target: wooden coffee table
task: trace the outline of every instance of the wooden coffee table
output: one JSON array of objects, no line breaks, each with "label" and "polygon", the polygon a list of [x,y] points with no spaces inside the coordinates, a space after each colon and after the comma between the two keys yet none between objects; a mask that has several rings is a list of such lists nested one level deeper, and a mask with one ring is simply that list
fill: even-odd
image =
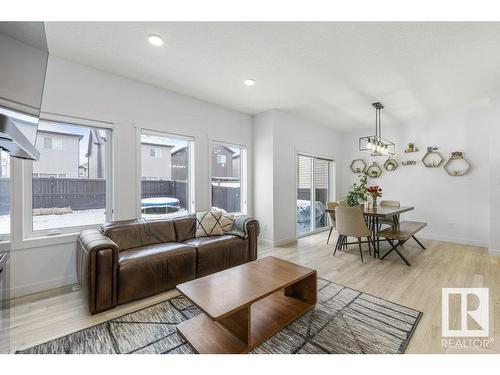
[{"label": "wooden coffee table", "polygon": [[275,257],[267,257],[188,282],[178,285],[177,289],[201,309],[203,313],[177,325],[178,331],[197,353],[246,353],[314,307],[317,299],[317,278],[316,271]]}]

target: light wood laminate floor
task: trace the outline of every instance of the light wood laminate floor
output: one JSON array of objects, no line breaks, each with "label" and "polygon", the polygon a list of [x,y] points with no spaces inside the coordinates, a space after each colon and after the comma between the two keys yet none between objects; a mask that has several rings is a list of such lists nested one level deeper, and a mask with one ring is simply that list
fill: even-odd
[{"label": "light wood laminate floor", "polygon": [[[358,290],[422,311],[423,316],[407,349],[406,353],[466,353],[475,352],[500,353],[500,258],[489,256],[486,249],[482,248],[428,240],[422,240],[428,250],[421,250],[411,239],[402,250],[413,265],[408,268],[396,254],[392,254],[382,261],[369,257],[367,251],[362,264],[357,246],[351,245],[349,252],[339,252],[333,257],[335,238],[326,246],[327,232],[317,234],[299,239],[296,243],[278,247],[259,248],[259,257],[273,255],[317,270],[319,276]],[[120,306],[110,311],[91,316],[86,309],[81,293],[77,291],[40,298],[33,296],[14,300],[10,310],[9,345],[4,340],[0,352],[20,350],[105,321],[159,302],[178,294],[173,290],[150,298]],[[490,340],[488,348],[476,349],[472,348],[458,349],[443,348],[441,341],[441,291],[442,287],[490,287]],[[453,311],[452,316],[458,319],[458,311]]]}]

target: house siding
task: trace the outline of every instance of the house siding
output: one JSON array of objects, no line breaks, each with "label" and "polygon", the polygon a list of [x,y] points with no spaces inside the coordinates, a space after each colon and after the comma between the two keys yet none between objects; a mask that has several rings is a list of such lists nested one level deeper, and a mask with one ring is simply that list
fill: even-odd
[{"label": "house siding", "polygon": [[101,144],[92,144],[92,152],[88,155],[87,159],[88,163],[87,168],[88,168],[86,177],[92,179],[101,178],[105,178],[106,174],[105,166],[106,166],[105,160],[106,156],[106,143],[102,142]]},{"label": "house siding", "polygon": [[188,152],[186,147],[185,147],[171,154],[171,158],[172,166],[171,174],[172,172],[172,179],[178,181],[188,181],[188,172],[189,174],[188,167],[189,167],[188,162]]},{"label": "house siding", "polygon": [[[58,133],[46,132],[39,129],[35,145],[40,152],[40,157],[38,161],[33,163],[33,173],[42,177],[55,177],[78,178],[79,174],[79,146],[80,136],[76,135],[70,135]],[[60,149],[48,149],[44,147],[45,138],[51,138],[53,147],[60,142]]]},{"label": "house siding", "polygon": [[[161,180],[171,180],[172,176],[171,171],[171,152],[172,146],[168,146],[155,144],[141,143],[141,175],[142,179]],[[161,150],[161,157],[151,157],[151,149],[157,149]]]},{"label": "house siding", "polygon": [[[234,177],[233,172],[233,157],[234,153],[232,151],[225,147],[217,145],[214,145],[212,155],[212,178],[219,177]],[[220,155],[221,158],[225,158],[225,163],[219,163],[216,158]]]}]

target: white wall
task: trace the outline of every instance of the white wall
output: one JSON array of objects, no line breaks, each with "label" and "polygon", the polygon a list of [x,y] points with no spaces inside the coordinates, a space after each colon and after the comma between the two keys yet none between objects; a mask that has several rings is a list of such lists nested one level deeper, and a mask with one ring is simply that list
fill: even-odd
[{"label": "white wall", "polygon": [[[372,157],[367,153],[358,151],[358,140],[359,136],[372,135],[371,131],[354,132],[344,135],[343,142],[344,161],[338,168],[342,180],[340,196],[345,196],[351,184],[357,180],[357,174],[352,173],[349,168],[351,161],[360,158],[365,159],[369,165],[376,160],[383,170],[382,176],[377,179],[369,179],[369,185],[379,185],[383,190],[383,199],[400,200],[402,204],[414,206],[415,210],[403,215],[402,219],[425,221],[428,225],[420,235],[425,238],[483,246],[489,246],[489,211],[490,207],[489,188],[489,176],[490,172],[488,142],[490,127],[489,107],[482,107],[462,110],[439,118],[415,121],[391,127],[384,125],[382,112],[382,128],[384,137],[396,143],[396,159],[399,163],[399,168],[391,173],[382,168],[387,157]],[[469,174],[459,177],[449,176],[443,168],[427,168],[420,162],[428,146],[438,146],[439,150],[446,159],[450,156],[452,151],[463,151],[465,156],[473,166]],[[403,150],[407,147],[408,142],[415,142],[421,152],[404,154]],[[416,160],[417,164],[413,166],[401,166],[402,160]]]},{"label": "white wall", "polygon": [[493,255],[500,256],[500,170],[500,154],[499,150],[500,138],[500,97],[496,97],[491,99],[493,107],[486,116],[490,125],[489,140],[489,169],[490,175],[489,182],[490,218],[489,216],[490,235],[489,244],[490,254]]},{"label": "white wall", "polygon": [[[83,66],[51,56],[49,62],[41,112],[114,123],[113,136],[113,170],[115,219],[119,220],[137,217],[137,166],[136,127],[195,137],[195,197],[197,210],[207,209],[210,205],[209,156],[208,158],[209,142],[213,140],[246,145],[248,152],[248,170],[252,172],[252,145],[251,116],[148,85]],[[20,231],[15,227],[21,222],[14,220],[14,230],[12,242],[11,273],[11,296],[17,296],[76,282],[75,263],[75,235],[57,236],[46,239],[21,241]],[[249,214],[253,211],[252,188],[253,184],[252,173],[248,174],[247,185]],[[18,210],[23,200],[18,197],[14,200]]]},{"label": "white wall", "polygon": [[272,110],[254,117],[254,133],[255,155],[254,166],[256,203],[255,208],[255,215],[261,222],[261,227],[268,229],[262,231],[262,238],[275,244],[281,244],[296,239],[296,152],[302,152],[334,159],[337,163],[340,159],[340,135],[332,129],[321,126],[278,110]]},{"label": "white wall", "polygon": [[275,111],[268,111],[254,116],[253,127],[254,159],[254,188],[253,186],[255,200],[254,207],[254,211],[255,217],[259,220],[261,231],[260,239],[272,245],[274,237],[274,139],[274,121]]}]

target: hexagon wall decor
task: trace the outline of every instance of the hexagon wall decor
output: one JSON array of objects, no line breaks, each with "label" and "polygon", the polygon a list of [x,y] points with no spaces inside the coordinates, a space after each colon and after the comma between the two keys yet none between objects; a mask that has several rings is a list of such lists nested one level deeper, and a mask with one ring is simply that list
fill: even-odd
[{"label": "hexagon wall decor", "polygon": [[351,162],[350,168],[353,173],[363,173],[366,171],[367,167],[367,165],[363,159],[356,159]]},{"label": "hexagon wall decor", "polygon": [[382,169],[380,167],[377,163],[378,162],[373,162],[371,166],[369,167],[368,168],[365,173],[370,177],[372,178],[376,178],[380,177],[382,173]]},{"label": "hexagon wall decor", "polygon": [[444,159],[440,152],[438,151],[438,147],[427,147],[427,152],[421,160],[425,167],[430,168],[435,168],[439,167],[443,163]]},{"label": "hexagon wall decor", "polygon": [[399,163],[393,158],[388,158],[385,162],[383,166],[388,171],[393,171],[397,169],[399,165]]},{"label": "hexagon wall decor", "polygon": [[450,176],[462,176],[466,174],[470,170],[471,166],[469,162],[463,157],[463,152],[452,152],[451,156],[445,164],[444,168]]},{"label": "hexagon wall decor", "polygon": [[416,161],[414,160],[406,160],[408,161],[403,161],[402,164],[404,166],[416,165]]}]

